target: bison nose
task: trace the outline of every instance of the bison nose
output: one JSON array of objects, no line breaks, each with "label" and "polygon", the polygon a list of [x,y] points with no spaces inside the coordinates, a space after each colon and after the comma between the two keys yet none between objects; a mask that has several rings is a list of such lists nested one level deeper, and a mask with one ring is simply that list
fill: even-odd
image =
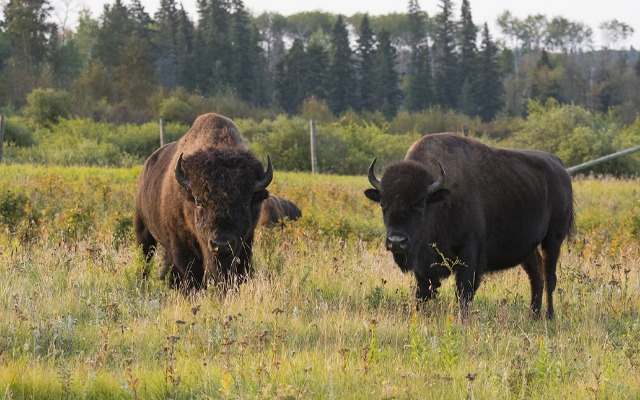
[{"label": "bison nose", "polygon": [[210,239],[208,245],[210,251],[214,254],[220,256],[224,256],[229,255],[233,253],[236,246],[236,239],[224,240],[214,240]]},{"label": "bison nose", "polygon": [[386,247],[388,251],[396,252],[405,251],[408,249],[410,242],[409,238],[405,234],[392,234],[387,236],[386,241]]}]

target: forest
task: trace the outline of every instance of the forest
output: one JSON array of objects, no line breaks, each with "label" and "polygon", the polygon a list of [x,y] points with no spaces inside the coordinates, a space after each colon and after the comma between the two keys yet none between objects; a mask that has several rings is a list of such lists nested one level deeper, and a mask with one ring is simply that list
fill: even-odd
[{"label": "forest", "polygon": [[[162,0],[158,10],[146,10],[139,0],[113,0],[95,17],[85,8],[74,26],[52,22],[70,10],[54,9],[51,0],[10,0],[5,3],[0,24],[0,112],[6,116],[5,159],[9,162],[23,162],[126,166],[141,162],[157,145],[157,122],[160,117],[170,125],[175,138],[184,133],[199,114],[214,111],[238,120],[255,152],[262,156],[272,153],[284,170],[309,170],[307,120],[316,119],[324,146],[324,173],[360,174],[369,159],[382,153],[383,160],[402,157],[404,149],[420,135],[444,130],[465,132],[497,146],[540,148],[558,154],[569,166],[640,143],[640,123],[636,118],[640,103],[640,58],[636,49],[624,47],[635,31],[632,26],[617,20],[606,21],[596,28],[605,41],[596,49],[594,28],[561,16],[532,15],[518,19],[507,10],[496,17],[499,33],[474,23],[470,1],[439,0],[439,14],[428,15],[416,0],[408,0],[406,13],[337,15],[315,11],[284,16],[277,13],[250,14],[241,0],[199,0],[197,16],[190,16],[176,0]],[[638,156],[602,166],[594,171],[621,174],[637,174]]]}]

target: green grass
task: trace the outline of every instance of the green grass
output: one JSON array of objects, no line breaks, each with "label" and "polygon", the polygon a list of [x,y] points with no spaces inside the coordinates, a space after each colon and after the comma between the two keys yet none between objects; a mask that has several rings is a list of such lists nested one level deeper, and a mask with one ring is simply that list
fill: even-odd
[{"label": "green grass", "polygon": [[321,176],[277,172],[271,191],[300,205],[304,218],[283,230],[258,230],[255,248],[256,277],[225,297],[206,291],[185,296],[167,287],[156,278],[160,263],[155,263],[151,280],[141,280],[142,256],[132,243],[130,224],[138,169],[0,166],[0,277],[0,398],[321,398],[477,398],[552,398],[619,399],[640,397],[640,231],[636,231],[639,180],[583,179],[575,181],[578,231],[561,256],[556,303],[556,321],[533,321],[528,314],[529,282],[520,267],[487,277],[472,304],[468,321],[459,321],[452,280],[445,281],[440,298],[416,313],[413,298],[413,278],[400,272],[382,246],[383,229],[380,210],[361,194],[368,185],[366,177]]}]

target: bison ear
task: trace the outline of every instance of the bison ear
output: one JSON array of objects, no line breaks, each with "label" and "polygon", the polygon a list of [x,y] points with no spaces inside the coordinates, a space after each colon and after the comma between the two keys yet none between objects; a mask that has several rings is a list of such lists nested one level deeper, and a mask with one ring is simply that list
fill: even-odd
[{"label": "bison ear", "polygon": [[269,197],[269,192],[265,189],[261,190],[253,193],[251,201],[253,203],[259,203],[265,200]]},{"label": "bison ear", "polygon": [[429,194],[427,199],[427,203],[430,204],[442,201],[446,199],[450,193],[451,192],[447,189],[441,189],[433,193]]},{"label": "bison ear", "polygon": [[371,188],[366,190],[365,189],[364,193],[366,197],[375,202],[380,202],[380,194],[379,190]]}]

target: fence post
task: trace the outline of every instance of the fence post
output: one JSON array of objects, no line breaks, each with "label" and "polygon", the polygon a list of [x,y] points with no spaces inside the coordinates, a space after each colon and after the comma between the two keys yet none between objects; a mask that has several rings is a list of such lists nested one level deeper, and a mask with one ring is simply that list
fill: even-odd
[{"label": "fence post", "polygon": [[311,164],[312,174],[317,174],[318,172],[317,154],[316,145],[316,126],[314,120],[310,120],[310,142],[311,160]]},{"label": "fence post", "polygon": [[3,158],[3,145],[5,133],[5,119],[4,114],[0,114],[0,163],[2,162]]},{"label": "fence post", "polygon": [[165,142],[165,121],[162,117],[159,122],[160,126],[160,147],[164,146]]}]

